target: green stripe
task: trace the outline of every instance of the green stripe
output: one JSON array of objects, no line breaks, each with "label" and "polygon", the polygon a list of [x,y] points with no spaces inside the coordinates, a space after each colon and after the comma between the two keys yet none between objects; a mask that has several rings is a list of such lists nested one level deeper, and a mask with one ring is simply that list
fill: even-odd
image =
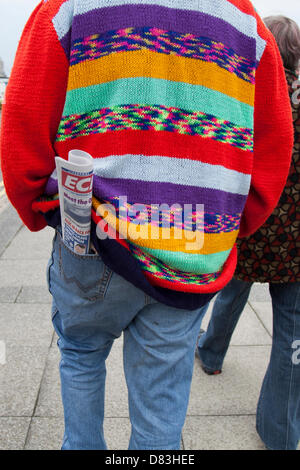
[{"label": "green stripe", "polygon": [[63,112],[64,116],[87,113],[104,108],[128,104],[159,105],[184,109],[188,111],[205,113],[230,122],[237,126],[242,127],[253,128],[253,107],[237,100],[222,93],[199,85],[195,85],[145,77],[135,77],[133,78],[121,79],[98,85],[91,86],[68,91],[65,107]]},{"label": "green stripe", "polygon": [[221,270],[229,255],[231,250],[224,251],[207,255],[203,255],[178,252],[174,252],[166,250],[154,249],[143,247],[142,250],[155,257],[172,268],[187,272],[198,274],[208,274],[217,272]]}]

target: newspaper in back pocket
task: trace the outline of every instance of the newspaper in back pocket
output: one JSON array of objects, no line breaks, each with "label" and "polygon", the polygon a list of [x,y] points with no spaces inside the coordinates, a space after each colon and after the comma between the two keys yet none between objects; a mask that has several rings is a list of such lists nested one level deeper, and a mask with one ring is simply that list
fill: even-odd
[{"label": "newspaper in back pocket", "polygon": [[81,150],[70,150],[67,161],[59,157],[55,157],[58,183],[61,216],[62,236],[65,243],[71,250],[78,254],[84,255],[89,253],[90,245],[91,215],[93,176],[93,159],[91,155]]}]

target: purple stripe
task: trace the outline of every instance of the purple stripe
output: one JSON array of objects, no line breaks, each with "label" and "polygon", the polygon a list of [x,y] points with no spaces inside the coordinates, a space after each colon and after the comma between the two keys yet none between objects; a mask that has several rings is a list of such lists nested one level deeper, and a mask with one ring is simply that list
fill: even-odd
[{"label": "purple stripe", "polygon": [[71,30],[69,30],[67,34],[60,40],[61,45],[63,48],[68,59],[70,57],[71,39]]},{"label": "purple stripe", "polygon": [[[164,203],[169,205],[176,204],[184,205],[185,204],[205,204],[205,211],[224,214],[234,214],[243,212],[247,197],[218,190],[206,188],[198,188],[191,186],[183,186],[170,183],[150,182],[126,179],[108,178],[104,178],[94,175],[93,195],[100,200],[105,200],[120,196],[126,196],[128,201],[132,203],[153,204],[160,204]],[[58,185],[57,180],[50,177],[45,188],[45,194],[51,196],[58,193]]]},{"label": "purple stripe", "polygon": [[164,203],[169,205],[176,204],[184,205],[185,204],[205,204],[204,211],[211,211],[224,214],[234,214],[243,212],[247,197],[241,195],[229,193],[223,191],[205,188],[188,187],[169,183],[149,182],[126,179],[118,179],[104,178],[94,175],[94,183],[93,192],[97,199],[102,199],[111,198],[119,196],[126,196],[129,202],[145,204],[160,204]]},{"label": "purple stripe", "polygon": [[80,15],[74,17],[72,28],[72,41],[95,34],[100,34],[108,31],[113,30],[131,27],[155,27],[171,31],[175,31],[181,34],[188,33],[204,37],[208,37],[212,40],[223,43],[228,47],[233,49],[235,53],[248,59],[256,63],[256,42],[254,38],[250,38],[236,30],[233,26],[222,20],[200,12],[193,12],[182,10],[174,9],[153,5],[122,5],[124,6],[109,7],[96,10]]}]

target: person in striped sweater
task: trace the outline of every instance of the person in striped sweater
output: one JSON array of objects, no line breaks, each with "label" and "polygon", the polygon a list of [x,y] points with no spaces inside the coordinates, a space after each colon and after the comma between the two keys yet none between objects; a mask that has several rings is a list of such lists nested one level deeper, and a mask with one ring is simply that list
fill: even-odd
[{"label": "person in striped sweater", "polygon": [[[30,230],[39,231],[49,224],[56,228],[52,253],[48,267],[48,284],[53,297],[53,324],[60,338],[62,395],[65,414],[65,434],[63,449],[106,448],[102,427],[104,408],[105,361],[115,338],[124,333],[124,368],[127,381],[132,429],[129,449],[178,449],[187,407],[193,366],[194,347],[201,319],[199,308],[204,305],[232,279],[237,260],[236,238],[253,234],[266,220],[276,205],[288,175],[293,142],[291,109],[282,61],[275,41],[249,0],[43,0],[34,10],[23,32],[6,94],[1,133],[1,163],[7,195]],[[58,187],[54,172],[56,154],[67,160],[71,149],[84,150],[92,155],[94,162],[92,237],[96,253],[82,257],[69,251],[61,238]],[[99,236],[99,227],[105,227],[109,236]]]}]

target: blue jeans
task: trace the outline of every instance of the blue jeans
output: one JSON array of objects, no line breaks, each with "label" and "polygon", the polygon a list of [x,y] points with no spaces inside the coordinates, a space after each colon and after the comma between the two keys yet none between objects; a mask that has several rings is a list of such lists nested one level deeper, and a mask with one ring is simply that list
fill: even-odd
[{"label": "blue jeans", "polygon": [[[267,448],[277,450],[293,450],[297,448],[300,437],[300,283],[280,284],[269,284],[273,310],[273,335],[271,357],[262,385],[257,410],[257,431]],[[212,314],[207,331],[200,338],[198,344],[198,352],[203,365],[207,368],[212,370],[221,369],[233,332],[248,299],[252,284],[233,279],[221,292],[216,298]],[[208,310],[208,304],[202,308],[203,315]]]},{"label": "blue jeans", "polygon": [[62,399],[64,408],[65,431],[62,449],[106,449],[103,428],[106,367],[105,363],[115,339],[124,333],[124,371],[127,383],[131,431],[129,449],[180,449],[181,434],[187,410],[194,364],[194,348],[201,322],[200,310],[188,311],[174,308],[158,303],[108,268],[98,255],[76,255],[64,245],[59,232],[55,234],[51,258],[48,264],[48,286],[53,297],[52,316],[53,324],[59,338],[58,343],[61,354],[60,370]]}]

